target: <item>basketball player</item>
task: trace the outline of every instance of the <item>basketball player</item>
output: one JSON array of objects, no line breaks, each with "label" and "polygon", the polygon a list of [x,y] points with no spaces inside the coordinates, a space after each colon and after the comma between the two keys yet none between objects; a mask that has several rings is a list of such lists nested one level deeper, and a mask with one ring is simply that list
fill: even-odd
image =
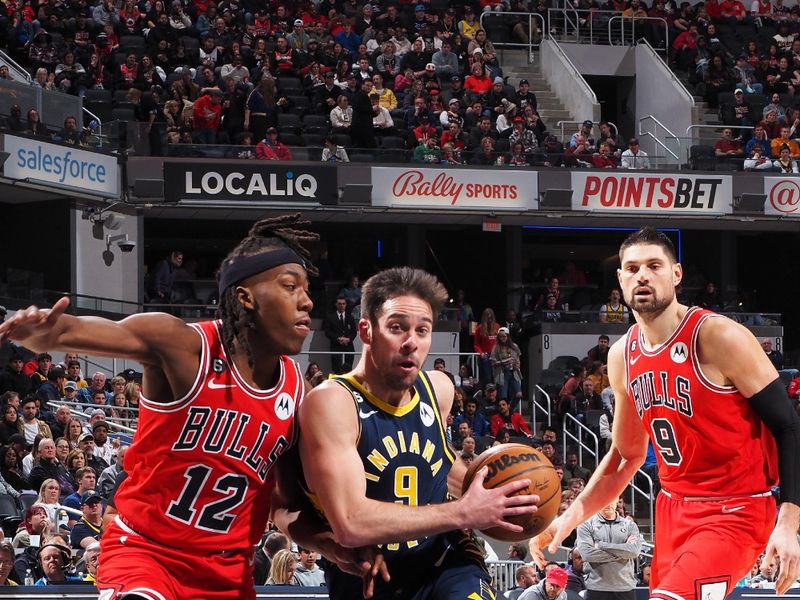
[{"label": "basketball player", "polygon": [[[306,224],[296,215],[258,221],[239,245],[223,260],[219,273],[219,320],[188,324],[173,316],[155,313],[133,315],[119,322],[93,317],[76,317],[65,314],[69,299],[60,299],[50,311],[30,306],[1,325],[0,338],[17,340],[41,351],[57,349],[128,358],[145,365],[138,431],[124,461],[128,476],[115,494],[116,518],[103,537],[97,585],[102,599],[199,600],[255,598],[253,583],[253,547],[267,527],[276,459],[296,442],[297,430],[293,417],[304,396],[304,378],[297,364],[285,355],[297,353],[309,332],[311,301],[307,293],[307,272],[313,272],[304,243],[316,239],[316,235],[298,228]],[[341,553],[332,546],[319,549],[331,557]],[[314,547],[316,540],[304,540],[304,546]]]},{"label": "basketball player", "polygon": [[[662,492],[657,498],[655,552],[652,567],[650,597],[661,600],[723,600],[766,547],[767,556],[780,556],[781,574],[775,590],[782,595],[800,575],[800,548],[796,537],[800,523],[800,420],[792,409],[778,375],[753,335],[741,325],[707,310],[679,305],[674,292],[683,275],[670,239],[648,226],[626,238],[620,249],[619,283],[638,323],[610,349],[608,371],[616,402],[611,448],[582,494],[543,534],[531,540],[530,547],[537,562],[545,561],[541,549],[548,545],[551,553],[572,530],[621,494],[645,459],[649,435],[656,452]],[[781,506],[775,523],[775,503],[770,490],[779,481]]]},{"label": "basketball player", "polygon": [[[501,526],[514,532],[522,529],[506,520],[508,516],[533,513],[538,497],[530,495],[512,496],[530,483],[527,479],[493,490],[483,489],[486,468],[479,472],[465,495],[455,502],[448,502],[448,474],[454,489],[460,491],[465,470],[447,445],[443,425],[454,398],[454,385],[443,371],[420,371],[430,348],[433,325],[448,294],[435,277],[423,271],[405,267],[386,270],[371,277],[362,288],[362,315],[357,332],[363,344],[362,357],[352,372],[333,378],[312,390],[299,410],[300,452],[308,492],[331,525],[335,538],[348,547],[380,544],[392,578],[389,582],[376,581],[375,598],[435,599],[495,597],[480,551],[464,530]],[[360,599],[361,580],[334,568],[326,572],[331,599]]]}]

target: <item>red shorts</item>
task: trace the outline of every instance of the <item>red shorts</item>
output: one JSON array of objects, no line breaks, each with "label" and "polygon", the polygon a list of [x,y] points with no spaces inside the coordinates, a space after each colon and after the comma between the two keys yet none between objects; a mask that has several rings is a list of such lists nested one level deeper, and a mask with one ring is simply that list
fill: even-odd
[{"label": "red shorts", "polygon": [[651,574],[650,597],[666,600],[723,600],[743,576],[748,573],[765,548],[775,524],[776,506],[774,497],[740,497],[718,501],[686,501],[660,493],[657,500],[655,546]]},{"label": "red shorts", "polygon": [[191,547],[179,550],[158,544],[134,532],[116,520],[104,533],[101,539],[101,552],[96,586],[101,600],[113,600],[124,599],[126,594],[136,594],[150,600],[224,600],[255,599],[253,572],[253,553],[203,555],[193,554]]}]

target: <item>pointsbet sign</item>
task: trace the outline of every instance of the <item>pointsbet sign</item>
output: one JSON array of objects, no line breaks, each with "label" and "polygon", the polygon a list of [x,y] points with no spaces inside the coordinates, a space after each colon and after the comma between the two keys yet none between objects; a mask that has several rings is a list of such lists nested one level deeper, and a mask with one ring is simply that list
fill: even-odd
[{"label": "pointsbet sign", "polygon": [[337,180],[335,167],[327,165],[307,166],[269,161],[251,161],[247,163],[191,162],[164,161],[164,189],[166,202],[178,202],[182,200],[216,201],[279,202],[330,203],[335,200],[337,192]]},{"label": "pointsbet sign", "polygon": [[74,146],[54,144],[38,140],[6,135],[4,139],[4,148],[10,155],[4,166],[4,175],[13,179],[26,179],[37,182],[54,185],[60,188],[73,188],[83,192],[111,198],[119,198],[119,170],[116,157],[104,154],[84,150]]},{"label": "pointsbet sign", "polygon": [[731,214],[732,210],[732,178],[728,176],[704,176],[648,173],[644,174],[624,173],[612,174],[584,172],[572,172],[572,209],[576,211],[659,214],[667,213],[713,215]]}]

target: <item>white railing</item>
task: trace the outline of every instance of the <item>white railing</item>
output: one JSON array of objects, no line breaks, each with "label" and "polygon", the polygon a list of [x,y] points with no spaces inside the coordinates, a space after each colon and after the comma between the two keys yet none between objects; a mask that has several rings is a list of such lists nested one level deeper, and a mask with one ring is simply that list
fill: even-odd
[{"label": "white railing", "polygon": [[[587,427],[578,419],[569,413],[565,413],[563,423],[563,445],[566,452],[567,440],[570,439],[576,443],[578,447],[578,460],[580,465],[583,466],[583,456],[584,452],[588,452],[594,459],[594,469],[599,462],[599,441],[597,435]],[[584,435],[588,436],[589,440],[593,443],[593,448],[583,442]],[[575,433],[569,430],[570,423],[575,426]]]},{"label": "white railing", "polygon": [[[124,433],[136,434],[136,430],[116,422],[114,418],[106,416],[105,422],[109,425],[110,428],[116,429]],[[87,421],[92,417],[88,414],[79,410],[71,409],[71,413],[85,418]],[[52,401],[48,401],[48,405],[56,409],[57,409],[64,403]],[[113,408],[105,405],[97,405],[97,408],[103,410],[106,408]],[[123,406],[118,409],[124,410]]]},{"label": "white railing", "polygon": [[516,587],[516,570],[526,564],[521,561],[509,561],[500,560],[496,561],[486,561],[486,565],[489,573],[493,578],[494,587],[501,593]]},{"label": "white railing", "polygon": [[[615,15],[609,19],[608,26],[609,43],[613,44],[614,40],[612,36],[612,26],[615,20],[619,19],[621,33],[620,40],[623,45],[630,45],[632,46],[636,44],[636,34],[635,21],[659,21],[663,23],[665,31],[664,34],[665,48],[653,49],[659,51],[668,52],[669,46],[669,27],[666,19],[659,17],[648,17]],[[625,25],[626,21],[631,21],[630,30],[631,28],[631,36],[630,43],[625,42]]]},{"label": "white railing", "polygon": [[[549,427],[552,423],[551,399],[549,394],[541,387],[537,384],[531,398],[532,406],[532,423],[534,428],[534,432],[538,432],[539,430],[537,426],[537,411],[544,413]],[[536,391],[540,392],[546,400],[547,405],[545,407],[536,400]]]},{"label": "white railing", "polygon": [[[561,120],[556,123],[556,125],[560,130],[561,136],[559,140],[563,142],[565,138],[564,126],[573,124],[577,125],[581,125],[586,119],[582,120]],[[614,122],[607,121],[608,125],[612,128],[615,136],[618,135],[619,131],[617,126]]]},{"label": "white railing", "polygon": [[[659,127],[665,132],[665,138],[674,139],[678,140],[678,146],[680,146],[680,141],[674,133],[653,115],[648,115],[639,119],[639,136],[647,137],[651,139],[677,161],[680,161],[680,155],[672,150],[658,137]],[[650,122],[654,124],[653,131],[644,131],[643,126],[645,122]]]},{"label": "white railing", "polygon": [[[654,532],[654,504],[655,500],[654,493],[654,484],[652,479],[644,470],[639,469],[636,475],[630,484],[631,508],[631,515],[636,516],[636,502],[637,495],[647,501],[649,521],[648,534],[649,532],[649,540],[652,541]],[[636,476],[642,477],[645,481],[649,489],[641,489],[636,483]],[[640,532],[644,535],[642,526],[640,525]]]},{"label": "white railing", "polygon": [[20,64],[15,61],[4,51],[0,50],[0,64],[3,64],[9,67],[9,72],[17,75],[23,82],[30,83],[32,82],[32,77]]}]

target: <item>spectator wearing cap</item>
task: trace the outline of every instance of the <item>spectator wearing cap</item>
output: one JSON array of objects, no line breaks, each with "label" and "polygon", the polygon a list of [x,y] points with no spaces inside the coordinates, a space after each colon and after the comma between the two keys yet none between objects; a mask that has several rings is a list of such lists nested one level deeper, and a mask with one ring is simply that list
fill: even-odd
[{"label": "spectator wearing cap", "polygon": [[94,542],[99,540],[103,530],[102,526],[103,504],[105,499],[92,489],[83,493],[81,497],[80,507],[83,514],[82,518],[75,524],[70,533],[70,542],[73,549],[81,550],[87,547]]},{"label": "spectator wearing cap", "polygon": [[217,133],[220,124],[222,109],[222,99],[223,95],[222,91],[217,88],[205,89],[203,95],[194,103],[193,112],[193,116],[194,142],[202,144],[215,144],[217,139]]},{"label": "spectator wearing cap", "polygon": [[744,92],[741,87],[737,87],[734,93],[734,102],[730,103],[726,102],[721,104],[721,111],[724,125],[739,127],[744,126],[753,126],[752,116],[753,111],[750,105],[744,101]]},{"label": "spectator wearing cap", "polygon": [[441,162],[441,151],[438,145],[438,137],[433,129],[432,132],[414,149],[412,160],[417,163],[430,163],[432,164]]},{"label": "spectator wearing cap", "polygon": [[486,96],[486,107],[492,111],[493,115],[493,119],[497,119],[500,115],[505,113],[507,105],[511,102],[506,91],[504,79],[498,76],[493,79],[492,86]]},{"label": "spectator wearing cap", "polygon": [[636,523],[621,516],[617,511],[617,498],[594,516],[577,528],[577,547],[583,560],[590,568],[585,568],[586,600],[606,600],[611,597],[617,600],[633,600],[636,585],[635,562],[641,551],[641,540]]},{"label": "spectator wearing cap", "polygon": [[9,356],[7,365],[0,377],[0,393],[10,392],[15,392],[22,397],[26,396],[33,388],[31,380],[23,371],[24,363],[23,357],[15,352],[12,352]]},{"label": "spectator wearing cap", "polygon": [[568,579],[568,573],[562,568],[557,565],[546,570],[546,576],[541,582],[528,588],[518,596],[518,600],[567,600],[566,586]]},{"label": "spectator wearing cap", "polygon": [[458,30],[462,37],[466,40],[472,41],[475,37],[476,32],[480,29],[480,25],[476,17],[473,9],[471,5],[467,4],[464,9],[464,16],[458,23]]},{"label": "spectator wearing cap", "polygon": [[342,94],[341,88],[334,83],[334,73],[329,70],[322,73],[323,85],[316,88],[314,102],[314,106],[317,113],[328,115],[337,107],[339,98]]},{"label": "spectator wearing cap", "polygon": [[539,148],[538,140],[534,131],[526,126],[525,119],[521,116],[515,116],[512,120],[512,130],[509,136],[509,143],[513,145],[514,143],[519,142],[523,145],[523,150],[526,155],[533,155]]},{"label": "spectator wearing cap", "polygon": [[420,114],[418,118],[418,124],[412,131],[412,143],[415,145],[424,145],[430,136],[437,136],[437,132],[435,127],[430,122],[427,114]]},{"label": "spectator wearing cap", "polygon": [[[97,472],[101,472],[110,466],[107,462],[99,458],[94,455],[95,445],[94,436],[90,433],[84,433],[79,437],[78,444],[78,448],[84,453],[86,460],[86,465],[92,467]],[[95,412],[90,420],[98,418],[96,414],[99,411],[95,411]],[[104,417],[104,412],[102,416]]]},{"label": "spectator wearing cap", "polygon": [[453,76],[457,76],[460,70],[458,62],[458,58],[452,51],[451,41],[445,40],[442,44],[441,48],[433,54],[431,61],[435,66],[435,72],[440,82],[451,80]]},{"label": "spectator wearing cap", "polygon": [[530,89],[529,81],[526,79],[521,79],[519,83],[515,98],[513,100],[520,110],[524,110],[526,106],[531,106],[536,113],[538,106],[536,96]]},{"label": "spectator wearing cap", "polygon": [[311,39],[305,31],[305,25],[302,19],[294,19],[292,32],[288,35],[286,37],[287,44],[296,52],[304,52],[308,50],[308,45]]},{"label": "spectator wearing cap", "polygon": [[256,146],[256,155],[258,158],[262,158],[261,153],[265,152],[264,144],[271,149],[276,158],[274,160],[288,161],[292,160],[292,157],[290,149],[278,139],[278,131],[274,126],[267,129],[266,137]]},{"label": "spectator wearing cap", "polygon": [[451,98],[448,103],[447,110],[442,111],[439,116],[439,122],[444,131],[449,127],[450,123],[455,123],[459,128],[463,127],[464,118],[461,115],[461,104],[458,98]]},{"label": "spectator wearing cap", "polygon": [[113,464],[115,458],[120,444],[118,439],[111,440],[108,436],[109,430],[109,425],[105,419],[100,419],[92,424],[92,433],[95,444],[93,455],[97,458],[102,460],[109,465]]},{"label": "spectator wearing cap", "polygon": [[448,102],[452,99],[458,99],[462,108],[466,108],[469,104],[466,97],[466,92],[464,89],[462,80],[459,75],[454,75],[449,80],[449,89],[445,88],[442,91],[443,102]]},{"label": "spectator wearing cap", "polygon": [[637,138],[631,138],[628,143],[628,149],[623,152],[622,154],[620,167],[623,169],[638,170],[650,169],[650,164],[648,155],[639,147],[639,142]]},{"label": "spectator wearing cap", "polygon": [[569,147],[575,148],[578,142],[578,138],[582,136],[586,147],[589,151],[594,151],[596,148],[595,140],[592,136],[592,132],[594,124],[591,120],[585,120],[581,125],[578,132],[574,133],[570,138]]},{"label": "spectator wearing cap", "polygon": [[506,137],[510,135],[514,118],[517,116],[517,106],[512,102],[505,98],[502,98],[501,105],[503,108],[503,112],[498,115],[495,125],[495,127],[500,137]]}]

